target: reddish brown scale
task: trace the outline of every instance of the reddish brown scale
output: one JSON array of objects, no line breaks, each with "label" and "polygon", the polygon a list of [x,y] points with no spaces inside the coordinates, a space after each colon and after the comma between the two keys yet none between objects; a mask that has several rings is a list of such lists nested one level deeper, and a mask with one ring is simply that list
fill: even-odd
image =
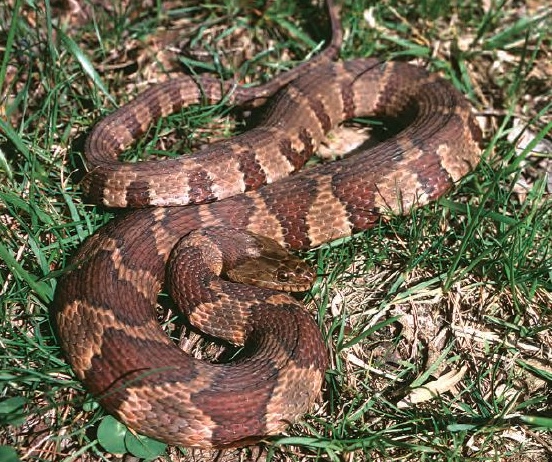
[{"label": "reddish brown scale", "polygon": [[149,185],[147,181],[138,180],[130,183],[127,187],[125,195],[125,199],[127,203],[131,203],[138,207],[144,207],[150,203],[150,198]]},{"label": "reddish brown scale", "polygon": [[313,142],[313,138],[311,133],[306,128],[302,127],[299,131],[299,135],[298,137],[303,144],[303,146],[304,152],[309,154],[309,158],[314,152],[315,148],[315,143]]},{"label": "reddish brown scale", "polygon": [[324,132],[328,132],[334,125],[331,120],[322,102],[318,100],[315,100],[310,102],[310,107],[315,114]]},{"label": "reddish brown scale", "polygon": [[349,82],[343,81],[340,85],[339,92],[341,96],[343,107],[344,120],[353,118],[356,111],[356,108],[354,100],[354,92],[352,87]]},{"label": "reddish brown scale", "polygon": [[212,187],[213,183],[209,175],[209,172],[202,168],[197,168],[189,173],[188,187],[189,189],[190,203],[202,203],[216,200],[216,196],[212,192]]},{"label": "reddish brown scale", "polygon": [[[267,141],[273,134],[257,130],[252,137],[248,137],[242,142],[243,150],[239,156],[239,169],[243,172],[248,172],[244,177],[245,190],[249,190],[256,189],[267,183],[267,176],[263,169],[263,164],[256,155],[256,148],[260,145],[265,145]],[[304,160],[295,168],[300,168],[306,160]]]},{"label": "reddish brown scale", "polygon": [[299,151],[296,149],[294,149],[289,139],[281,139],[279,145],[279,149],[281,153],[294,167],[296,169],[300,168],[303,164],[305,162],[303,153],[306,151]]},{"label": "reddish brown scale", "polygon": [[[259,194],[263,199],[270,214],[276,217],[281,224],[283,234],[286,244],[292,248],[308,248],[310,244],[308,227],[305,219],[309,213],[313,199],[313,195],[308,193],[316,188],[316,180],[312,179],[304,179],[302,183],[293,182],[286,178],[287,188],[280,188],[276,191],[272,190],[270,192],[264,188],[259,191]],[[284,187],[284,182],[281,182],[281,186]]]}]

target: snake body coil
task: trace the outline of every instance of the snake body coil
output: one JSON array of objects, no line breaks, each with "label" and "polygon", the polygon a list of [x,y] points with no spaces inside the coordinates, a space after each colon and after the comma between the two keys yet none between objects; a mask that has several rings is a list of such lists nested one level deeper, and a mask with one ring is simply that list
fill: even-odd
[{"label": "snake body coil", "polygon": [[[439,197],[478,162],[480,133],[464,97],[447,82],[416,67],[402,63],[382,63],[373,58],[343,62],[320,61],[279,90],[271,100],[262,123],[253,130],[209,147],[206,164],[195,158],[165,163],[124,165],[115,160],[118,153],[144,131],[155,117],[167,114],[192,101],[222,98],[221,90],[208,79],[193,81],[187,78],[170,81],[153,88],[99,123],[87,145],[92,169],[84,184],[88,193],[101,203],[118,206],[173,205],[183,202],[196,203],[228,197],[217,202],[185,206],[140,208],[116,219],[88,239],[73,258],[73,268],[60,279],[56,296],[56,318],[61,344],[77,376],[108,411],[139,432],[172,444],[201,447],[241,446],[279,432],[307,410],[319,394],[327,364],[325,348],[316,324],[301,306],[285,294],[265,291],[262,301],[240,288],[242,302],[232,303],[239,313],[249,316],[246,322],[237,317],[233,341],[247,345],[239,361],[228,364],[211,364],[185,355],[163,332],[156,321],[155,302],[165,280],[165,265],[173,248],[182,237],[207,227],[235,228],[270,238],[289,249],[307,249],[371,227],[382,213],[401,213]],[[405,127],[397,136],[359,154],[289,176],[314,151],[326,133],[343,120],[366,115],[403,120]],[[229,299],[222,289],[189,313],[208,325],[217,323],[204,308],[224,306]],[[247,90],[238,90],[236,101],[246,100]]]}]

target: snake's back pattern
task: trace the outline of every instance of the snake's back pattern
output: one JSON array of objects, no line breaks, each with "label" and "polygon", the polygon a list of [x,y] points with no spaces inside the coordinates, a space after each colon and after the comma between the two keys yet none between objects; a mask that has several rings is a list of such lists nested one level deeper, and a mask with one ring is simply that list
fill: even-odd
[{"label": "snake's back pattern", "polygon": [[[60,279],[56,295],[56,318],[61,344],[74,371],[105,409],[137,431],[172,444],[200,447],[242,446],[280,432],[308,410],[319,395],[328,361],[325,345],[316,323],[300,304],[286,294],[265,290],[260,298],[241,288],[242,300],[231,304],[249,318],[243,327],[244,353],[236,363],[212,364],[187,356],[163,333],[156,320],[155,303],[165,282],[166,264],[173,248],[186,235],[208,227],[235,228],[267,237],[290,249],[307,249],[373,226],[382,213],[403,213],[440,196],[478,163],[480,134],[466,99],[446,81],[410,64],[363,58],[339,63],[323,58],[286,84],[270,100],[263,119],[255,129],[209,147],[206,154],[164,163],[121,164],[116,158],[120,151],[142,134],[153,119],[194,101],[223,98],[220,88],[207,79],[169,81],[152,88],[98,124],[86,145],[92,171],[83,184],[89,196],[106,205],[143,207],[120,216],[89,238],[74,256],[71,269]],[[357,155],[290,175],[313,153],[328,131],[344,120],[363,115],[400,120],[405,127],[398,135]],[[209,291],[211,298],[201,305],[222,308],[229,297],[222,291]],[[248,100],[247,90],[239,89],[235,101]],[[191,309],[190,319],[210,316]]]}]

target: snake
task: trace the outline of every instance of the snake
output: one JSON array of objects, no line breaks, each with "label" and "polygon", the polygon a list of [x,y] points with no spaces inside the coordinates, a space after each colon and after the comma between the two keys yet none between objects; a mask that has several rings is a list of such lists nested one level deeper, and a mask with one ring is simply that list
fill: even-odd
[{"label": "snake", "polygon": [[[479,163],[481,133],[468,100],[444,78],[409,63],[366,57],[343,61],[336,58],[342,39],[336,8],[330,0],[327,5],[332,26],[332,42],[319,55],[263,85],[246,87],[207,76],[184,76],[156,84],[97,123],[86,140],[85,153],[89,170],[81,185],[90,200],[107,207],[130,208],[87,238],[73,256],[58,282],[54,303],[54,319],[62,349],[76,376],[107,411],[135,431],[172,445],[206,448],[243,447],[281,433],[308,412],[320,396],[329,362],[327,348],[317,323],[300,302],[286,290],[305,290],[314,274],[289,251],[313,248],[370,228],[388,214],[404,214],[443,195]],[[259,122],[252,128],[186,156],[129,163],[120,160],[121,154],[147,131],[154,121],[192,104],[220,102],[263,107]],[[191,325],[222,342],[242,346],[236,357],[227,362],[207,361],[186,354],[160,327],[155,308],[161,291],[168,291]],[[401,128],[383,141],[344,158],[301,169],[330,131],[344,121],[367,116],[395,121]]]}]

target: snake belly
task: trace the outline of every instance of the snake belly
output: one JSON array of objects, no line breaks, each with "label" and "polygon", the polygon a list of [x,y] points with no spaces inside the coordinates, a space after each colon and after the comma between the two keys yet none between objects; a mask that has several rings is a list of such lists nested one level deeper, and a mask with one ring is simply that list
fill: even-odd
[{"label": "snake belly", "polygon": [[[446,81],[419,68],[400,62],[382,63],[374,59],[324,63],[286,86],[276,97],[258,132],[247,132],[222,144],[225,155],[244,154],[226,163],[227,179],[236,180],[244,192],[217,202],[190,206],[152,207],[133,210],[109,223],[86,241],[74,256],[70,270],[60,279],[55,299],[55,317],[63,350],[76,375],[107,410],[136,431],[171,444],[193,447],[242,446],[280,432],[309,409],[319,394],[327,364],[327,354],[318,327],[301,306],[289,306],[276,292],[254,316],[260,325],[245,342],[251,353],[236,363],[212,364],[187,356],[163,332],[156,321],[155,304],[165,278],[165,264],[174,245],[191,231],[210,226],[234,227],[265,236],[291,249],[307,249],[372,227],[383,213],[405,213],[413,207],[438,198],[479,162],[480,132],[465,98]],[[403,120],[405,128],[396,136],[358,154],[333,163],[323,164],[282,179],[274,174],[273,157],[280,157],[286,171],[296,158],[313,151],[328,130],[344,120],[367,115]],[[124,203],[135,197],[138,204],[163,203],[157,180],[148,181],[146,172],[141,177],[129,175],[118,191],[106,189],[94,194],[101,200],[110,195]],[[200,194],[210,199],[225,189],[215,181],[222,176],[217,162],[199,167],[194,159],[193,175],[178,171],[180,183],[191,197],[199,177],[209,180]],[[169,97],[138,99],[125,121],[110,121],[116,127],[138,120],[142,126],[150,122],[142,116],[157,104],[157,114],[170,112],[180,90],[175,90]],[[253,178],[260,177],[268,185],[252,191],[249,185],[248,168]],[[121,147],[137,134],[128,130],[119,139]],[[109,172],[101,172],[98,186],[110,184]]]}]

